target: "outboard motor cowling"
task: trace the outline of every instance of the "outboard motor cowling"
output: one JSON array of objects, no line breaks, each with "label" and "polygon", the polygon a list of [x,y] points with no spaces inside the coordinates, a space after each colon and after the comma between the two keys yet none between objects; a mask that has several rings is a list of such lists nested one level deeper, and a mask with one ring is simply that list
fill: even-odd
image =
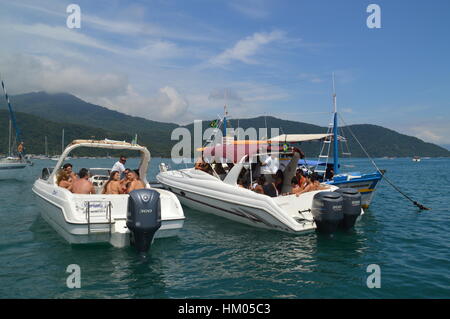
[{"label": "outboard motor cowling", "polygon": [[344,217],[340,226],[344,229],[347,230],[354,226],[357,219],[361,214],[361,195],[358,190],[351,188],[339,188],[336,192],[341,194],[343,198],[343,213]]},{"label": "outboard motor cowling", "polygon": [[343,218],[343,200],[342,196],[338,193],[334,192],[321,192],[314,195],[311,212],[314,218],[318,231],[326,233],[332,233],[336,231]]},{"label": "outboard motor cowling", "polygon": [[150,247],[156,232],[161,226],[161,212],[160,195],[157,191],[149,189],[138,189],[140,190],[135,190],[129,193],[127,217],[127,221],[126,224],[131,233],[131,244],[134,245],[139,253],[146,253]]}]

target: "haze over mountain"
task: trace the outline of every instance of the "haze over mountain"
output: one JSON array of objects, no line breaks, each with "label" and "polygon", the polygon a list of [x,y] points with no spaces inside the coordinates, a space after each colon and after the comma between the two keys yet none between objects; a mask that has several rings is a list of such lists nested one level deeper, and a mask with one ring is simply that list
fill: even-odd
[{"label": "haze over mountain", "polygon": [[[174,129],[181,126],[173,123],[165,123],[127,115],[101,106],[88,103],[70,94],[65,93],[53,94],[42,92],[35,92],[10,97],[12,104],[17,113],[17,118],[27,145],[27,152],[32,153],[43,153],[44,136],[48,136],[49,149],[59,154],[61,146],[61,132],[64,127],[67,144],[71,139],[86,138],[106,138],[130,141],[138,133],[138,143],[148,146],[153,156],[169,156],[173,145],[179,141],[171,141],[171,134]],[[450,156],[450,151],[431,143],[427,143],[415,137],[405,135],[380,126],[368,124],[360,124],[342,128],[343,135],[349,140],[348,144],[353,157],[363,157],[364,154],[349,132],[350,128],[372,157],[393,156],[399,157],[408,156]],[[273,128],[279,128],[281,133],[325,133],[327,128],[311,124],[279,119],[275,117],[259,117],[247,119],[230,119],[231,126],[236,128],[238,123],[244,130],[250,127],[259,128],[265,128],[267,123],[268,132]],[[7,116],[6,108],[3,103],[0,110],[0,126],[5,128],[0,140],[0,152],[4,153],[7,148]],[[320,143],[302,143],[302,148],[309,157],[316,157],[320,151]],[[208,128],[211,120],[203,121],[203,130]],[[185,126],[193,133],[193,124]]]}]

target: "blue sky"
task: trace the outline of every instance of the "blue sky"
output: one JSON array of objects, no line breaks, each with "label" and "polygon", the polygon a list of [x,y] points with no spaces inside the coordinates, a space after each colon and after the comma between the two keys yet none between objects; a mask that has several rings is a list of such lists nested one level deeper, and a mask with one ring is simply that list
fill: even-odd
[{"label": "blue sky", "polygon": [[[222,113],[223,104],[227,103],[231,117],[252,117],[264,114],[326,126],[329,122],[331,107],[331,74],[335,72],[338,107],[347,123],[366,123],[377,124],[439,144],[450,144],[450,127],[447,123],[450,117],[450,40],[450,2],[446,0],[422,1],[362,1],[358,0],[338,1],[203,0],[105,1],[0,1],[0,40],[2,44],[0,54],[0,71],[11,94],[40,90],[72,93],[88,101],[130,114],[167,122],[186,123],[196,119],[211,119]],[[72,2],[81,7],[81,29],[69,29],[66,25],[66,8]],[[370,29],[366,26],[367,6],[376,2],[381,8],[381,29]]]}]

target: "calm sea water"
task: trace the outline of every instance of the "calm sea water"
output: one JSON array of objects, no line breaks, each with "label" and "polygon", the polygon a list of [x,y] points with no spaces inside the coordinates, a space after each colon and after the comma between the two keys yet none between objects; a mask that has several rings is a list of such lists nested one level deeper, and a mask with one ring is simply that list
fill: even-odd
[{"label": "calm sea water", "polygon": [[[386,182],[382,182],[370,209],[352,232],[325,236],[314,234],[294,236],[276,232],[260,230],[185,208],[186,223],[179,237],[154,241],[149,259],[143,260],[131,248],[117,249],[107,245],[73,246],[68,244],[42,219],[31,190],[32,183],[43,167],[53,166],[56,162],[36,160],[24,182],[0,181],[0,298],[289,298],[450,298],[450,159],[428,159],[416,164],[409,159],[378,159],[377,164],[388,171],[387,176],[414,198],[426,205],[432,207],[432,211],[420,212],[396,193]],[[81,268],[81,289],[66,288],[66,269],[69,264],[78,264]],[[369,289],[366,284],[369,264],[378,264],[381,269],[381,289]],[[114,160],[100,159],[96,160],[78,159],[72,161],[76,169],[83,167],[111,167]],[[352,170],[371,171],[369,162],[357,159],[351,162]],[[149,179],[154,180],[160,159],[153,159]],[[127,166],[137,166],[137,160],[131,159]]]}]

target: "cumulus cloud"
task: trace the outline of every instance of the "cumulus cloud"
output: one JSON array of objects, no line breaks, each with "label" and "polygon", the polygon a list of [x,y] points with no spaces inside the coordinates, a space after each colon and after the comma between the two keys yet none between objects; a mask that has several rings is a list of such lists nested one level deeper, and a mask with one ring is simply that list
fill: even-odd
[{"label": "cumulus cloud", "polygon": [[226,50],[220,54],[214,57],[209,62],[214,65],[225,65],[230,63],[234,61],[238,61],[249,64],[253,64],[258,63],[251,58],[260,52],[261,47],[270,43],[274,41],[279,40],[284,38],[284,33],[280,31],[273,31],[269,33],[260,32],[262,33],[255,33],[251,36],[249,36],[244,39],[240,40],[231,48]]},{"label": "cumulus cloud", "polygon": [[189,105],[187,101],[175,88],[167,86],[159,89],[158,93],[152,96],[144,96],[135,91],[131,85],[129,85],[125,94],[112,98],[98,98],[98,103],[110,108],[127,114],[141,117],[153,120],[161,121],[178,122],[186,114]]},{"label": "cumulus cloud", "polygon": [[175,88],[167,86],[160,88],[156,94],[144,95],[134,89],[126,76],[114,73],[96,72],[75,66],[59,63],[47,57],[41,57],[21,55],[1,59],[0,67],[10,94],[15,94],[33,91],[45,91],[51,93],[67,92],[75,95],[89,102],[95,103],[130,115],[139,116],[150,119],[164,121],[178,121],[177,119],[188,111],[188,102]]},{"label": "cumulus cloud", "polygon": [[79,67],[57,62],[50,58],[42,56],[16,55],[2,59],[1,68],[8,84],[9,91],[12,93],[19,93],[33,91],[45,91],[53,93],[58,92],[69,92],[79,96],[89,97],[102,96],[113,96],[125,92],[128,81],[127,76],[113,73],[98,73]]}]

